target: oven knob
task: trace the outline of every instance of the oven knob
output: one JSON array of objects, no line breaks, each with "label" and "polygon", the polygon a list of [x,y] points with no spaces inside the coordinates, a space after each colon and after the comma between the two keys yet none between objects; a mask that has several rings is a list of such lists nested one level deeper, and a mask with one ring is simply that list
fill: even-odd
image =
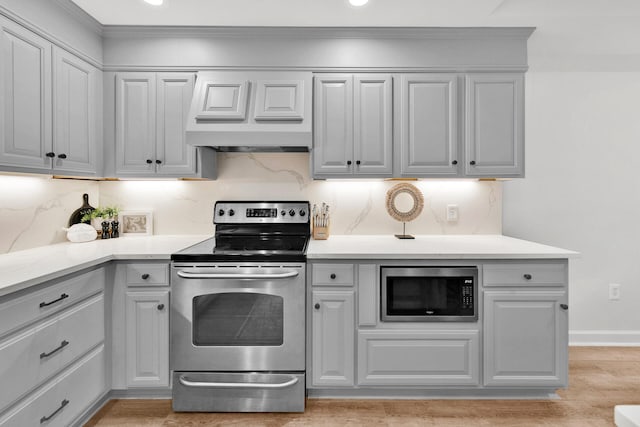
[{"label": "oven knob", "polygon": [[285,216],[286,215],[286,211],[284,210],[282,210],[281,213],[282,216]]},{"label": "oven knob", "polygon": [[230,209],[229,212],[229,216],[234,216],[235,212],[233,209]]},{"label": "oven knob", "polygon": [[225,212],[223,209],[221,209],[218,211],[218,215],[220,216],[224,216]]},{"label": "oven knob", "polygon": [[289,209],[289,215],[293,217],[294,215],[295,217],[295,210],[291,209],[290,211]]},{"label": "oven knob", "polygon": [[303,210],[300,210],[299,213],[300,216],[304,217],[306,214],[307,213]]}]

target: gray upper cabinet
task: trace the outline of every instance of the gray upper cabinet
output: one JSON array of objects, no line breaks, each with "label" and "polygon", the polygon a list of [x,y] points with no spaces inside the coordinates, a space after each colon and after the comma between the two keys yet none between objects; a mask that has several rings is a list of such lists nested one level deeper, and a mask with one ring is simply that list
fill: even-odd
[{"label": "gray upper cabinet", "polygon": [[96,154],[98,146],[97,133],[99,129],[98,115],[103,111],[98,106],[96,101],[102,99],[99,95],[100,90],[98,85],[100,72],[96,68],[61,49],[55,47],[53,58],[54,63],[53,68],[54,83],[53,90],[54,108],[53,115],[54,123],[53,127],[54,169],[67,171],[69,173],[95,173],[97,169],[96,162]]},{"label": "gray upper cabinet", "polygon": [[0,16],[1,45],[0,56],[0,100],[0,165],[9,170],[13,168],[31,168],[44,171],[51,170],[53,159],[46,155],[52,151],[51,59],[51,43],[13,22]]},{"label": "gray upper cabinet", "polygon": [[458,76],[454,74],[433,74],[404,74],[399,80],[398,96],[396,100],[399,104],[399,137],[398,175],[405,177],[455,177],[459,175],[461,161],[459,157],[458,122]]},{"label": "gray upper cabinet", "polygon": [[102,109],[99,82],[99,70],[68,52],[54,46],[46,40],[13,22],[0,17],[1,41],[0,91],[3,101],[0,105],[0,118],[3,130],[0,134],[0,166],[6,170],[74,175],[95,175],[97,171],[96,155],[98,146]]},{"label": "gray upper cabinet", "polygon": [[[115,174],[120,177],[215,177],[215,153],[210,149],[202,149],[200,159],[195,148],[187,145],[185,141],[185,127],[194,87],[195,74],[191,73],[164,73],[129,72],[116,74],[115,161]],[[203,161],[209,163],[203,166]]]},{"label": "gray upper cabinet", "polygon": [[313,171],[313,176],[317,178],[338,177],[379,177],[392,175],[392,76],[385,74],[328,74],[315,76]]},{"label": "gray upper cabinet", "polygon": [[245,120],[246,114],[249,84],[249,80],[226,78],[212,78],[201,81],[201,89],[197,95],[197,100],[198,110],[195,117],[199,120]]},{"label": "gray upper cabinet", "polygon": [[520,73],[490,74],[470,74],[466,76],[465,147],[466,147],[465,174],[471,177],[524,177],[524,76]]},{"label": "gray upper cabinet", "polygon": [[256,80],[256,98],[254,116],[255,120],[260,121],[283,120],[300,121],[304,119],[304,80]]}]

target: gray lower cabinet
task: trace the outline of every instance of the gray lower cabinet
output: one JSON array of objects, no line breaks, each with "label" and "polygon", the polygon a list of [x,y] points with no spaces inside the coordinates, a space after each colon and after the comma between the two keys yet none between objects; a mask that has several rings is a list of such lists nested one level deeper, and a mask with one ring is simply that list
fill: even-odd
[{"label": "gray lower cabinet", "polygon": [[465,175],[471,177],[524,177],[524,75],[520,73],[490,73],[486,74],[466,74],[465,127]]},{"label": "gray lower cabinet", "polygon": [[0,16],[0,55],[2,59],[0,67],[0,130],[0,169],[9,171],[51,173],[70,175],[95,175],[98,169],[96,160],[101,130],[101,120],[100,71],[91,65],[64,50],[53,46],[50,42],[16,23]]},{"label": "gray lower cabinet", "polygon": [[380,385],[393,386],[420,385],[425,386],[450,385],[471,386],[479,384],[479,331],[473,330],[360,330],[358,334],[358,385]]},{"label": "gray lower cabinet", "polygon": [[312,313],[312,386],[353,386],[355,382],[354,371],[354,341],[355,319],[354,290],[326,290],[313,290],[311,299]]},{"label": "gray lower cabinet", "polygon": [[127,72],[116,74],[115,111],[115,174],[119,177],[190,177],[215,178],[215,152],[210,148],[195,148],[185,144],[185,127],[194,87],[195,73],[186,73]]},{"label": "gray lower cabinet", "polygon": [[126,356],[126,375],[128,387],[169,387],[169,290],[147,291],[132,290],[126,292],[126,343],[127,347]]},{"label": "gray lower cabinet", "polygon": [[516,290],[486,290],[484,296],[484,385],[490,386],[533,387],[556,387],[567,386],[568,382],[567,311],[566,312],[567,296],[565,290],[542,290],[534,288],[525,288]]},{"label": "gray lower cabinet", "polygon": [[319,74],[314,76],[314,115],[313,178],[348,177],[391,177],[393,172],[392,139],[392,77],[388,74]]}]

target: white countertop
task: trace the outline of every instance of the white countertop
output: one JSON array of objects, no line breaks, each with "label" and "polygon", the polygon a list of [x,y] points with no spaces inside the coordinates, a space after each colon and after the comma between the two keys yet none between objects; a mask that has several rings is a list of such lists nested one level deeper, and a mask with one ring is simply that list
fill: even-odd
[{"label": "white countertop", "polygon": [[412,240],[397,239],[392,235],[332,235],[326,240],[311,240],[307,252],[308,259],[448,259],[525,259],[572,258],[580,255],[576,252],[501,235],[418,235]]},{"label": "white countertop", "polygon": [[[335,235],[326,240],[311,240],[307,252],[308,259],[493,259],[517,259],[572,258],[578,256],[576,252],[500,235],[422,235],[413,240],[401,240],[389,235]],[[0,255],[0,297],[30,286],[115,259],[137,260],[170,259],[171,254],[211,237],[210,235],[130,237],[79,243],[62,243]]]},{"label": "white countertop", "polygon": [[171,254],[201,241],[212,236],[202,235],[185,235],[177,236],[124,237],[115,239],[98,240],[82,243],[72,243],[68,242],[8,253],[0,255],[0,296],[26,288],[35,284],[115,259],[142,260],[162,259],[169,260]]}]

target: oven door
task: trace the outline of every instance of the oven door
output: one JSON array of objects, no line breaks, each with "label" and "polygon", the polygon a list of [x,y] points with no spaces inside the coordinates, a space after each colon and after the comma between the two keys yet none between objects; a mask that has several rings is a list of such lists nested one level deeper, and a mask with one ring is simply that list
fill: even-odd
[{"label": "oven door", "polygon": [[305,366],[305,264],[296,264],[251,266],[247,265],[187,265],[173,264],[172,269],[171,337],[171,368],[176,371],[303,371]]}]

